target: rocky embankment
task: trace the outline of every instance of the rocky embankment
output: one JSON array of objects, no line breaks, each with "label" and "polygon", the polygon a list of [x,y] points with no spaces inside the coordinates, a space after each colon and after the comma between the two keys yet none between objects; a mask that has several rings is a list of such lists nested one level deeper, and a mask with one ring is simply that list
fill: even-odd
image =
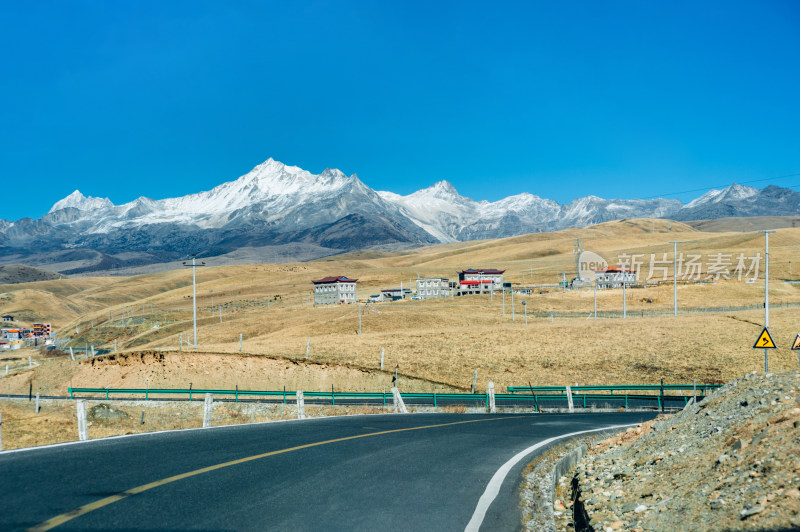
[{"label": "rocky embankment", "polygon": [[560,479],[558,493],[577,493],[577,500],[554,501],[557,530],[636,530],[641,531],[760,530],[781,531],[800,529],[800,372],[779,374],[752,374],[728,384],[698,404],[688,406],[678,414],[633,428],[593,447],[569,475]]}]

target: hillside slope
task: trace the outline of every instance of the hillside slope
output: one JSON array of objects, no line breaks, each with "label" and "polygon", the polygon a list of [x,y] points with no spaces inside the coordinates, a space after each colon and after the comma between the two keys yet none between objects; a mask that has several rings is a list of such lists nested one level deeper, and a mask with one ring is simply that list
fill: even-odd
[{"label": "hillside slope", "polygon": [[[613,439],[607,449],[596,449],[578,465],[576,474],[591,527],[596,530],[616,529],[661,530],[800,530],[800,437],[800,373],[794,371],[778,374],[752,373],[728,384],[698,404],[689,406],[679,414],[653,424],[652,430],[629,445],[617,445],[643,429],[633,429]],[[562,530],[567,530],[566,520],[561,518]]]}]

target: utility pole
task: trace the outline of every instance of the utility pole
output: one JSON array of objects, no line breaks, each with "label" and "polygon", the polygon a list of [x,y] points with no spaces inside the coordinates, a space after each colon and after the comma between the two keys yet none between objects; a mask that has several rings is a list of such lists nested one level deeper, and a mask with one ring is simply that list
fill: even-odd
[{"label": "utility pole", "polygon": [[677,265],[677,244],[686,242],[682,241],[670,241],[674,246],[674,251],[673,255],[674,263],[673,267],[674,287],[674,316],[678,317],[677,316],[677,280],[678,276]]},{"label": "utility pole", "polygon": [[623,295],[623,319],[627,318],[626,317],[626,281],[625,268],[623,265],[622,269],[622,273]]},{"label": "utility pole", "polygon": [[183,266],[191,266],[192,268],[192,275],[193,293],[192,297],[193,307],[193,343],[195,348],[197,348],[197,317],[196,294],[196,267],[205,266],[205,262],[201,262],[200,264],[196,264],[196,254],[192,254],[192,261],[191,265],[187,264],[187,262],[183,262]]},{"label": "utility pole", "polygon": [[[765,310],[765,329],[768,329],[769,325],[769,294],[768,290],[769,278],[769,243],[768,234],[776,232],[771,230],[766,230],[762,231],[758,231],[765,234],[765,302],[764,306]],[[765,373],[768,373],[768,349],[764,348],[764,359]]]},{"label": "utility pole", "polygon": [[580,266],[580,256],[583,251],[581,239],[577,237],[575,247],[573,251],[575,256],[576,264],[576,278],[580,280],[581,279]]}]

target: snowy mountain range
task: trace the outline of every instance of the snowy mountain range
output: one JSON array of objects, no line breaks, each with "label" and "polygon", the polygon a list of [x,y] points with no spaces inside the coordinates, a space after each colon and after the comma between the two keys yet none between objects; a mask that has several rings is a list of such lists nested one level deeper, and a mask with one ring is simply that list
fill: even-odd
[{"label": "snowy mountain range", "polygon": [[[0,257],[23,262],[36,256],[64,273],[140,265],[174,260],[191,253],[202,253],[205,257],[235,254],[243,249],[261,250],[265,258],[308,259],[344,251],[383,246],[397,247],[501,237],[589,225],[622,218],[653,217],[687,220],[739,216],[800,214],[800,193],[772,186],[762,190],[734,184],[722,190],[713,190],[684,205],[676,199],[608,200],[589,195],[564,205],[526,192],[494,202],[472,200],[459,194],[450,182],[442,181],[407,196],[371,189],[355,175],[347,176],[338,170],[326,169],[319,175],[269,159],[238,179],[220,185],[208,191],[158,201],[144,197],[116,206],[107,198],[86,197],[77,190],[57,203],[39,220],[0,221]],[[90,252],[98,260],[81,261],[79,251]]]}]

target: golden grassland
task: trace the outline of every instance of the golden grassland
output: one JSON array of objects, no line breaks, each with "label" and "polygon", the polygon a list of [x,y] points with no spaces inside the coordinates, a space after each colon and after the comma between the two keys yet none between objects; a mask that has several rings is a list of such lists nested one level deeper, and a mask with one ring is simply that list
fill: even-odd
[{"label": "golden grassland", "polygon": [[[763,304],[763,268],[756,283],[721,279],[713,284],[680,284],[677,291],[681,315],[672,317],[673,293],[671,264],[664,284],[626,290],[627,319],[593,318],[593,290],[562,291],[546,286],[528,296],[514,295],[513,320],[510,294],[506,296],[504,315],[502,294],[361,306],[361,335],[358,305],[315,307],[309,304],[313,279],[333,274],[358,278],[361,299],[384,288],[407,286],[419,275],[455,278],[458,270],[475,266],[506,269],[505,280],[518,285],[555,285],[563,272],[575,276],[574,240],[581,237],[584,248],[601,254],[613,265],[618,254],[641,254],[646,267],[651,255],[672,260],[672,240],[680,240],[679,253],[702,255],[704,264],[710,254],[743,255],[765,254],[762,233],[704,233],[680,223],[663,220],[623,220],[585,228],[491,240],[440,245],[396,253],[361,251],[300,264],[264,264],[197,269],[198,349],[177,346],[191,336],[191,273],[188,269],[124,278],[83,278],[0,286],[0,311],[55,323],[59,336],[72,336],[76,346],[86,343],[110,349],[116,339],[119,353],[163,352],[163,360],[124,366],[121,357],[72,362],[62,357],[30,370],[20,370],[0,381],[8,390],[27,393],[31,381],[54,392],[73,386],[186,386],[222,388],[295,388],[351,391],[376,390],[388,385],[395,362],[409,392],[469,388],[476,369],[481,390],[491,379],[500,390],[509,385],[533,385],[654,383],[663,376],[666,382],[725,382],[750,371],[763,370],[763,351],[751,349],[764,323],[763,310],[728,310],[732,307]],[[777,308],[777,303],[800,303],[800,285],[781,282],[800,279],[798,262],[790,274],[790,262],[800,248],[800,229],[785,228],[770,236],[770,328],[779,348],[770,353],[770,369],[796,368],[797,356],[787,348],[800,329],[797,318],[800,307]],[[597,292],[598,311],[622,311],[622,289]],[[726,311],[707,313],[687,310],[723,306]],[[381,349],[385,351],[385,371],[379,369]],[[579,317],[563,318],[557,314],[568,312]]]}]

